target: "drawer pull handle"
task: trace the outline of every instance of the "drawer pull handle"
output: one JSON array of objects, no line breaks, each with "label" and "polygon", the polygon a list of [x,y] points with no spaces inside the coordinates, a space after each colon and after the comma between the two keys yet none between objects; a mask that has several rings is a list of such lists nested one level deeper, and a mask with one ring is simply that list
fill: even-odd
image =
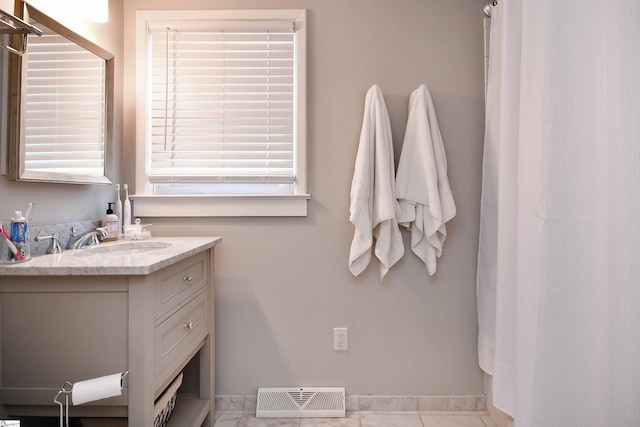
[{"label": "drawer pull handle", "polygon": [[190,322],[186,324],[185,323],[184,328],[188,330],[192,330],[193,328],[193,324],[194,323]]},{"label": "drawer pull handle", "polygon": [[192,277],[193,276],[185,276],[183,279],[183,281],[187,282],[191,282],[193,280]]}]

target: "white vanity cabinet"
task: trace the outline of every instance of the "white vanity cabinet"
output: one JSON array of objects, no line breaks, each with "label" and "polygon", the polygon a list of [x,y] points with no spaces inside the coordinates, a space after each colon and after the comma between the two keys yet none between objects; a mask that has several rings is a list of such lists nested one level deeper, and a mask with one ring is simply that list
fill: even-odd
[{"label": "white vanity cabinet", "polygon": [[[212,426],[214,421],[214,382],[215,378],[214,343],[214,318],[213,247],[219,239],[174,256],[160,253],[148,256],[146,267],[122,265],[133,261],[111,259],[93,268],[102,274],[90,274],[92,267],[83,266],[81,270],[70,264],[63,268],[48,270],[49,275],[36,275],[39,265],[17,269],[0,268],[0,404],[9,415],[57,415],[58,406],[53,403],[54,396],[65,381],[73,382],[129,370],[123,395],[70,408],[71,416],[128,417],[128,426],[154,426],[154,402],[188,364],[169,426]],[[184,249],[183,240],[177,240],[174,250]],[[63,264],[77,262],[67,259],[72,254],[63,254]],[[153,270],[147,274],[131,274],[148,270]]]}]

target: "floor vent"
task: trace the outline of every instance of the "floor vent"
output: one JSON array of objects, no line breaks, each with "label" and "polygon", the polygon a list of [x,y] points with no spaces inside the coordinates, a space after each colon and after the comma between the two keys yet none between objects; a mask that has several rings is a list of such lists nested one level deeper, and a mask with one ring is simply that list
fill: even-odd
[{"label": "floor vent", "polygon": [[329,387],[279,388],[263,388],[258,388],[256,417],[345,417],[345,391],[344,387]]}]

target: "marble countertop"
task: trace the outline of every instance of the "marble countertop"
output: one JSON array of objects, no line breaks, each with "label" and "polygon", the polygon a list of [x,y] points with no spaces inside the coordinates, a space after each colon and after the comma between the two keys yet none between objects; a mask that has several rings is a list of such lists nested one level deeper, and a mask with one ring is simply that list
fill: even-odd
[{"label": "marble countertop", "polygon": [[[0,264],[0,276],[55,276],[78,275],[86,276],[105,275],[146,275],[213,247],[221,242],[221,237],[155,237],[150,239],[134,241],[124,240],[103,243],[86,249],[66,250],[60,254],[51,254],[38,256],[24,262],[9,264]],[[143,243],[139,250],[108,252],[118,245],[124,245],[135,246],[137,242]],[[163,244],[169,244],[162,248]]]}]

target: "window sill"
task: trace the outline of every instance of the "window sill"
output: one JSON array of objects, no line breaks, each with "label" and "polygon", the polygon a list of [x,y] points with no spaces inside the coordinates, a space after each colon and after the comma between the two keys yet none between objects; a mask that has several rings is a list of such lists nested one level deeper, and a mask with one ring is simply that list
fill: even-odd
[{"label": "window sill", "polygon": [[203,195],[134,195],[130,197],[133,201],[133,216],[138,217],[292,217],[307,216],[307,203],[310,197],[307,193],[300,195],[223,195],[219,196]]}]

